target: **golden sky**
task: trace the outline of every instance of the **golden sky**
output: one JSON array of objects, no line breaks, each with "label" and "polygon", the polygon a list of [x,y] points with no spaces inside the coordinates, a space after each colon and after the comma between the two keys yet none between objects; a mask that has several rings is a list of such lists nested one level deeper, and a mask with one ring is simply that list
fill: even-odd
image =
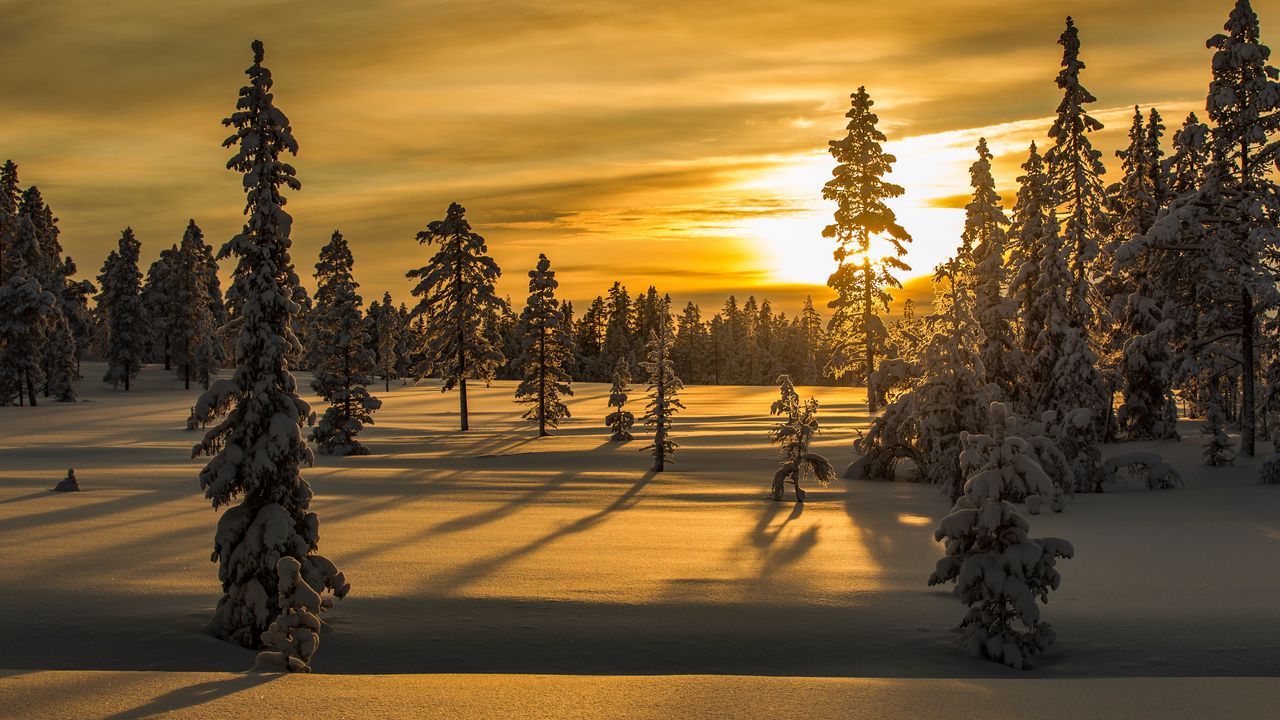
[{"label": "golden sky", "polygon": [[[1086,86],[1100,99],[1093,112],[1108,128],[1094,139],[1112,170],[1135,103],[1160,108],[1171,131],[1203,103],[1210,57],[1203,42],[1223,26],[1232,0],[866,2],[855,0],[621,2],[573,0],[555,2],[370,0],[363,2],[0,0],[0,155],[18,162],[23,184],[38,184],[61,220],[63,244],[85,274],[95,274],[124,226],[132,225],[142,242],[144,263],[181,237],[187,218],[194,217],[215,247],[240,228],[243,202],[239,178],[225,168],[222,119],[232,110],[255,36],[265,42],[279,106],[290,116],[301,151],[295,162],[304,189],[290,196],[296,264],[309,285],[317,251],[336,227],[350,240],[366,301],[389,289],[398,300],[409,300],[404,272],[430,257],[413,236],[455,200],[462,203],[505,273],[500,289],[521,306],[538,252],[548,253],[565,296],[578,302],[603,292],[615,278],[637,291],[652,283],[677,298],[716,304],[727,294],[767,296],[790,311],[807,292],[825,300],[831,246],[819,234],[831,213],[819,194],[832,166],[825,143],[842,135],[849,93],[866,84],[898,162],[894,177],[909,193],[894,205],[915,241],[908,259],[916,274],[927,274],[958,242],[973,147],[981,134],[991,143],[1000,193],[1009,205],[1028,141],[1043,138],[1057,103],[1058,37],[1068,13],[1081,29]],[[1266,43],[1280,26],[1280,0],[1255,0]]]}]

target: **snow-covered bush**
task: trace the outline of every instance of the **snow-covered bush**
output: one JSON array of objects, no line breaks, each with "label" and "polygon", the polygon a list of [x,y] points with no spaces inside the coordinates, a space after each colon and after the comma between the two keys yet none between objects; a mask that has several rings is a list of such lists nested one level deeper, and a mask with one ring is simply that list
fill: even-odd
[{"label": "snow-covered bush", "polygon": [[1157,453],[1138,451],[1118,455],[1108,458],[1104,464],[1104,473],[1108,480],[1120,483],[1135,481],[1141,482],[1148,490],[1167,489],[1182,487],[1183,481],[1179,473]]},{"label": "snow-covered bush", "polygon": [[1040,430],[1043,426],[1038,423],[1028,424],[1009,412],[1005,403],[993,402],[989,407],[989,434],[961,433],[960,469],[965,478],[964,492],[968,494],[1025,503],[1032,514],[1037,514],[1042,503],[1047,503],[1056,511],[1061,511],[1063,504],[1063,491],[1042,467],[1041,456],[1052,459],[1052,440],[1039,433],[1028,438],[1023,436],[1027,429]]},{"label": "snow-covered bush", "polygon": [[1039,603],[1047,603],[1049,591],[1058,589],[1061,578],[1055,566],[1057,558],[1070,558],[1075,554],[1070,543],[1059,538],[1028,538],[1029,525],[1010,502],[997,498],[998,483],[982,482],[973,484],[941,522],[934,539],[945,542],[945,554],[928,580],[931,586],[955,581],[960,600],[970,608],[959,625],[967,652],[973,657],[990,659],[1021,670],[1026,659],[1049,648],[1057,638],[1049,623],[1041,619]]},{"label": "snow-covered bush", "polygon": [[321,597],[300,576],[301,565],[296,559],[287,556],[279,559],[276,564],[277,578],[277,603],[280,613],[260,638],[265,649],[256,656],[255,670],[274,670],[292,672],[310,672],[310,663],[318,647],[321,624],[319,617],[322,607]]},{"label": "snow-covered bush", "polygon": [[833,466],[824,456],[809,452],[808,448],[813,436],[819,431],[817,417],[818,403],[813,397],[802,403],[790,377],[784,374],[777,379],[780,389],[780,398],[771,405],[770,414],[783,416],[783,420],[772,427],[769,432],[771,442],[780,445],[781,464],[774,476],[771,492],[772,500],[779,501],[783,500],[786,483],[790,482],[794,488],[797,502],[804,502],[806,493],[800,486],[802,480],[810,471],[821,486],[825,486],[836,478]]}]

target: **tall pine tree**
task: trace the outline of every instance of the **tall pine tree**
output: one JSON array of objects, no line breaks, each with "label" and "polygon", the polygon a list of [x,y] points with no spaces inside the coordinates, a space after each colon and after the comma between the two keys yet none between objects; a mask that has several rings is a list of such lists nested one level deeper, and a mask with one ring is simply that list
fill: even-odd
[{"label": "tall pine tree", "polygon": [[521,315],[519,325],[523,349],[521,360],[523,376],[515,392],[516,402],[528,405],[524,418],[537,424],[540,438],[549,435],[546,429],[558,427],[560,421],[571,416],[561,397],[573,395],[566,366],[571,359],[570,343],[562,325],[563,313],[555,294],[558,284],[546,254],[540,254],[537,265],[529,274],[529,298]]},{"label": "tall pine tree", "polygon": [[[900,196],[904,189],[884,180],[897,158],[881,150],[886,138],[877,128],[878,117],[871,110],[873,103],[864,86],[851,96],[846,137],[829,142],[830,152],[837,162],[832,178],[823,188],[823,197],[838,204],[833,223],[824,228],[823,235],[836,241],[834,257],[839,266],[827,281],[838,296],[828,304],[834,311],[828,327],[833,354],[830,368],[837,377],[849,375],[869,383],[883,349],[885,330],[878,313],[887,312],[892,298],[888,289],[902,286],[892,272],[911,270],[901,259],[911,238],[884,201]],[[868,386],[869,411],[875,412],[878,405],[878,389]]]}]

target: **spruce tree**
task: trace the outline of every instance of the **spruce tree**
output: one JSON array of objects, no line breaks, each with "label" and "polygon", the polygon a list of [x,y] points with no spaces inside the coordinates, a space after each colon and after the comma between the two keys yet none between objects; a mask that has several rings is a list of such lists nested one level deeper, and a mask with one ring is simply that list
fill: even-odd
[{"label": "spruce tree", "polygon": [[88,280],[74,280],[78,270],[73,258],[67,256],[63,262],[62,273],[65,279],[62,295],[63,314],[67,318],[75,345],[75,359],[76,379],[80,379],[80,363],[91,342],[96,329],[93,314],[89,307],[89,300],[97,291],[96,286]]},{"label": "spruce tree", "polygon": [[140,373],[147,330],[147,322],[141,298],[142,275],[138,266],[141,245],[130,228],[125,228],[118,243],[118,249],[110,254],[99,277],[100,290],[97,302],[106,335],[105,356],[108,365],[103,381],[128,391],[132,381]]},{"label": "spruce tree", "polygon": [[848,375],[867,382],[869,411],[877,411],[879,391],[870,386],[870,376],[876,369],[876,358],[882,355],[885,330],[878,313],[888,311],[891,300],[890,288],[901,288],[901,283],[892,272],[911,270],[901,259],[911,238],[884,201],[903,195],[904,188],[884,180],[897,158],[881,149],[887,137],[875,127],[879,119],[871,110],[873,103],[864,86],[851,96],[851,109],[846,113],[848,134],[842,139],[829,142],[831,154],[838,164],[823,189],[823,197],[838,204],[833,223],[823,229],[823,236],[836,240],[835,260],[839,266],[826,283],[838,294],[828,305],[834,310],[827,329],[832,346],[831,371],[837,378]]},{"label": "spruce tree", "polygon": [[573,395],[566,367],[571,358],[569,340],[562,327],[563,313],[555,294],[558,284],[546,254],[540,254],[537,265],[529,274],[529,298],[520,318],[523,352],[521,362],[523,377],[515,392],[516,402],[528,405],[529,409],[522,417],[537,424],[540,438],[549,435],[547,427],[556,428],[560,421],[570,416],[570,412],[560,398]]},{"label": "spruce tree", "polygon": [[41,361],[42,328],[54,302],[53,298],[41,288],[39,281],[29,269],[21,252],[14,251],[17,245],[11,244],[5,250],[6,281],[0,288],[0,404],[23,404],[24,398],[33,407],[37,405],[37,389],[43,380],[44,370]]},{"label": "spruce tree", "polygon": [[674,460],[674,453],[678,445],[669,438],[673,415],[685,407],[677,396],[683,385],[674,370],[671,353],[674,338],[669,313],[664,305],[660,326],[651,332],[646,348],[645,360],[639,365],[648,375],[648,403],[642,419],[643,424],[654,431],[654,441],[640,451],[651,451],[655,460],[653,467],[653,472],[664,472],[666,462]]},{"label": "spruce tree", "polygon": [[1102,129],[1102,124],[1088,114],[1085,106],[1097,100],[1080,82],[1080,73],[1086,66],[1079,58],[1080,46],[1079,35],[1072,18],[1068,16],[1065,29],[1058,42],[1064,49],[1062,68],[1057,77],[1057,84],[1064,94],[1048,136],[1056,142],[1046,155],[1055,204],[1065,219],[1060,235],[1070,275],[1067,297],[1071,321],[1080,328],[1091,328],[1094,319],[1091,307],[1092,276],[1106,222],[1106,197],[1101,177],[1105,174],[1100,151],[1093,148],[1088,134]]},{"label": "spruce tree", "polygon": [[628,399],[629,390],[628,386],[631,381],[630,369],[624,359],[619,359],[612,376],[612,383],[607,406],[615,409],[605,417],[605,426],[611,430],[611,441],[625,442],[634,439],[630,431],[634,424],[635,419],[633,413],[624,409]]},{"label": "spruce tree", "polygon": [[203,389],[207,389],[222,360],[221,345],[217,336],[217,320],[211,308],[211,292],[208,283],[203,233],[194,220],[189,220],[181,245],[173,259],[171,285],[162,311],[167,320],[169,339],[167,343],[174,361],[174,370],[184,383],[184,388],[189,389],[194,379]]},{"label": "spruce tree", "polygon": [[1025,173],[1017,178],[1019,185],[1009,234],[1010,264],[1014,272],[1010,286],[1010,296],[1015,301],[1021,332],[1019,340],[1022,353],[1028,360],[1032,356],[1034,343],[1046,329],[1047,318],[1043,317],[1039,294],[1040,282],[1039,275],[1045,239],[1055,221],[1052,204],[1052,191],[1043,158],[1038,152],[1036,144],[1032,141],[1027,161],[1021,166]]},{"label": "spruce tree", "polygon": [[223,144],[236,150],[227,167],[244,175],[247,220],[241,233],[225,244],[218,256],[237,258],[230,295],[235,296],[238,338],[232,378],[215,381],[198,401],[195,415],[207,421],[226,412],[193,449],[193,455],[213,456],[200,475],[200,485],[215,509],[241,501],[223,512],[218,522],[212,559],[218,562],[222,592],[209,629],[216,637],[251,648],[261,647],[263,634],[282,612],[273,599],[278,593],[277,561],[288,555],[300,563],[302,579],[315,592],[331,591],[341,599],[350,587],[332,562],[316,553],[319,539],[318,517],[308,510],[314,494],[298,468],[314,459],[300,432],[311,408],[300,398],[285,355],[298,346],[289,321],[297,309],[293,291],[298,281],[289,257],[291,221],[281,189],[300,189],[293,167],[280,158],[285,152],[296,154],[298,147],[286,116],[273,103],[271,72],[263,65],[263,44],[253,41],[254,62],[246,71],[250,82],[241,88],[235,112],[222,123],[234,130]]},{"label": "spruce tree", "polygon": [[171,346],[178,330],[177,324],[180,319],[176,313],[177,296],[180,282],[179,271],[179,250],[176,244],[170,248],[163,250],[149,268],[141,292],[143,308],[148,321],[147,326],[151,359],[161,359],[166,371],[172,370],[173,350]]},{"label": "spruce tree", "polygon": [[1211,81],[1206,105],[1209,118],[1214,124],[1211,137],[1214,162],[1222,166],[1220,178],[1233,209],[1235,241],[1229,254],[1238,266],[1240,347],[1242,390],[1240,453],[1252,457],[1255,452],[1255,396],[1257,315],[1275,306],[1278,300],[1274,272],[1264,260],[1280,250],[1280,232],[1274,220],[1280,209],[1276,184],[1269,175],[1277,163],[1277,134],[1280,130],[1280,72],[1269,63],[1270,49],[1261,43],[1258,18],[1248,0],[1238,0],[1223,28],[1227,33],[1214,35],[1206,44],[1214,51]]},{"label": "spruce tree", "polygon": [[372,415],[381,405],[381,401],[371,395],[367,390],[375,365],[375,357],[371,349],[361,308],[362,302],[352,275],[354,261],[347,242],[340,232],[335,230],[329,242],[321,249],[315,272],[317,284],[313,314],[312,344],[308,349],[308,364],[313,370],[312,390],[330,405],[312,430],[310,439],[324,455],[365,455],[369,452],[357,437],[365,425],[373,423]]},{"label": "spruce tree", "polygon": [[468,431],[467,379],[476,379],[488,382],[504,358],[499,348],[500,336],[489,319],[508,309],[506,303],[497,296],[494,285],[502,271],[488,254],[484,238],[473,231],[465,216],[465,209],[457,203],[451,203],[443,220],[432,221],[416,236],[419,242],[426,245],[437,244],[439,249],[426,266],[407,272],[407,277],[418,281],[412,292],[420,300],[411,315],[425,318],[425,336],[422,348],[423,360],[418,369],[418,377],[424,377],[434,370],[442,379],[442,392],[458,387],[459,392],[460,430]]},{"label": "spruce tree", "polygon": [[52,397],[61,402],[74,402],[76,398],[73,382],[77,378],[75,341],[70,322],[64,313],[61,295],[65,282],[57,221],[38,188],[33,186],[24,190],[18,209],[24,228],[33,235],[26,258],[29,268],[39,282],[43,291],[49,293],[53,301],[39,326],[43,338],[41,344],[41,361],[44,381],[43,388],[45,397]]},{"label": "spruce tree", "polygon": [[401,349],[405,341],[404,332],[397,308],[393,305],[390,293],[385,291],[381,303],[374,301],[370,303],[367,314],[369,321],[377,367],[384,380],[384,391],[389,392],[391,377],[399,375]]},{"label": "spruce tree", "polygon": [[981,138],[976,149],[978,158],[970,168],[973,199],[966,207],[966,217],[962,245],[972,247],[974,267],[974,315],[982,336],[979,353],[988,381],[998,384],[1005,399],[1012,400],[1021,395],[1022,359],[1013,328],[1013,307],[1004,292],[1008,282],[1006,263],[1006,248],[1008,219],[1002,209],[991,172],[991,156],[985,138]]},{"label": "spruce tree", "polygon": [[673,349],[673,354],[677,374],[694,382],[703,381],[701,367],[705,358],[706,342],[706,329],[701,319],[700,308],[691,300],[686,305],[678,320],[678,330]]}]

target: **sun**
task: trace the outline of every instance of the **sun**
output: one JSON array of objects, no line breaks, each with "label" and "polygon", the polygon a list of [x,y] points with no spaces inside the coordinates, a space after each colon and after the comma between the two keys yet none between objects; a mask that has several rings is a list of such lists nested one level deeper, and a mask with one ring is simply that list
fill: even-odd
[{"label": "sun", "polygon": [[[738,187],[745,197],[773,197],[776,210],[757,214],[736,223],[735,232],[753,245],[772,282],[788,284],[824,285],[836,268],[834,240],[822,237],[823,228],[831,223],[836,204],[821,198],[821,189],[831,174],[832,160],[825,152],[790,157]],[[899,275],[901,280],[932,273],[936,265],[950,255],[958,244],[964,221],[962,210],[936,206],[926,197],[910,192],[888,203],[913,239],[905,259],[912,269]],[[930,194],[942,194],[946,189],[967,187],[966,171],[957,158],[943,157],[938,148],[908,140],[891,149],[898,151],[898,162],[889,180],[912,187],[906,181],[929,179]],[[893,249],[887,242],[872,242],[872,261],[878,260]]]}]

